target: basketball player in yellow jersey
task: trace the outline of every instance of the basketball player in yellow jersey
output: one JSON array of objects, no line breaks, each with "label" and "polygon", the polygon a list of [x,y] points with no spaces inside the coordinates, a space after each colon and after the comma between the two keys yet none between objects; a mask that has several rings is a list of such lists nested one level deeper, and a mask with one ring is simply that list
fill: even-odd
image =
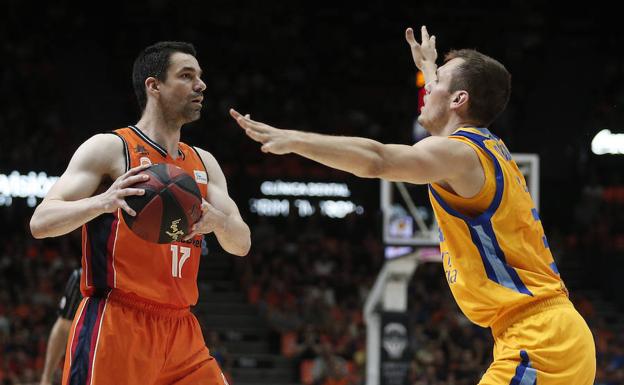
[{"label": "basketball player in yellow jersey", "polygon": [[[160,42],[144,49],[135,60],[132,79],[143,115],[135,125],[91,137],[76,150],[66,170],[35,211],[30,223],[33,236],[39,238],[60,236],[83,225],[83,245],[81,291],[84,296],[71,327],[65,358],[63,385],[110,385],[129,384],[162,385],[228,384],[216,362],[206,347],[198,321],[188,309],[197,303],[198,293],[197,283],[202,235],[214,232],[221,246],[230,253],[243,257],[250,249],[250,232],[228,192],[225,176],[215,158],[206,151],[180,142],[181,126],[199,119],[205,87],[194,47],[184,42]],[[202,216],[185,239],[169,244],[150,243],[139,238],[125,224],[121,211],[136,215],[124,200],[127,196],[144,194],[144,190],[131,187],[137,182],[147,179],[146,175],[136,175],[149,164],[166,163],[177,165],[193,176],[203,196]]]},{"label": "basketball player in yellow jersey", "polygon": [[510,75],[501,63],[474,50],[450,51],[440,69],[436,65],[435,39],[422,27],[422,44],[418,44],[410,28],[406,34],[416,66],[424,72],[427,92],[419,123],[433,135],[411,146],[386,144],[363,138],[328,136],[274,128],[231,110],[231,115],[252,139],[262,144],[262,151],[277,154],[295,153],[324,164],[360,176],[429,185],[430,197],[441,232],[440,243],[446,277],[455,299],[466,316],[478,325],[491,328],[495,340],[494,361],[480,381],[480,385],[592,385],[595,374],[595,349],[591,332],[570,301],[549,249],[540,220],[523,178],[504,143],[485,128],[505,109],[510,95]]}]

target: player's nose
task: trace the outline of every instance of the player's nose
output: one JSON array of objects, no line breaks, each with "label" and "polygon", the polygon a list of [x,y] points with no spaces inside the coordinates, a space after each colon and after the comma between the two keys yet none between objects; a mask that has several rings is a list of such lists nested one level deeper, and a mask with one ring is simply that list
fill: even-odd
[{"label": "player's nose", "polygon": [[196,82],[194,90],[198,92],[203,92],[207,87],[203,80],[199,79],[198,78],[198,82]]}]

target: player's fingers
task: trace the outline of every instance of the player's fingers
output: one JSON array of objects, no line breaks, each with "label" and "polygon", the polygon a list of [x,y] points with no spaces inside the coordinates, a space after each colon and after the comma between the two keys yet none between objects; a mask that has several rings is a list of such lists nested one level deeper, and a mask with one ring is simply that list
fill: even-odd
[{"label": "player's fingers", "polygon": [[427,30],[426,26],[423,25],[421,28],[421,41],[424,42],[429,40],[429,34]]},{"label": "player's fingers", "polygon": [[237,122],[240,127],[245,128],[246,128],[248,122],[242,114],[232,108],[229,110],[231,117]]},{"label": "player's fingers", "polygon": [[138,195],[143,195],[145,194],[145,190],[144,189],[130,188],[126,188],[119,191],[119,196],[122,197]]},{"label": "player's fingers", "polygon": [[197,235],[198,235],[198,233],[192,232],[191,233],[182,239],[185,241],[187,241],[193,238]]},{"label": "player's fingers", "polygon": [[418,45],[418,44],[415,38],[413,29],[411,27],[406,29],[405,36],[407,41],[410,46]]},{"label": "player's fingers", "polygon": [[131,175],[137,174],[137,173],[146,169],[152,165],[150,164],[143,164],[136,167],[132,168],[122,175],[122,177],[126,178]]},{"label": "player's fingers", "polygon": [[238,117],[243,116],[240,113],[233,108],[230,108],[229,112],[233,119],[234,117],[235,121]]},{"label": "player's fingers", "polygon": [[120,205],[121,209],[122,209],[127,213],[132,216],[136,216],[136,212],[131,208],[130,207],[125,200],[122,200],[121,204]]},{"label": "player's fingers", "polygon": [[133,185],[137,183],[147,181],[149,178],[149,176],[145,174],[140,174],[142,175],[135,175],[129,176],[126,178],[120,181],[119,186],[120,188],[124,188],[128,186]]},{"label": "player's fingers", "polygon": [[265,153],[271,153],[273,148],[273,146],[269,143],[262,145],[261,147],[261,151]]},{"label": "player's fingers", "polygon": [[436,40],[436,39],[435,35],[432,35],[430,39],[430,46],[434,48],[435,48]]},{"label": "player's fingers", "polygon": [[252,129],[246,129],[245,131],[247,135],[248,136],[252,139],[258,142],[264,143],[267,140],[266,135],[261,133],[256,130]]}]

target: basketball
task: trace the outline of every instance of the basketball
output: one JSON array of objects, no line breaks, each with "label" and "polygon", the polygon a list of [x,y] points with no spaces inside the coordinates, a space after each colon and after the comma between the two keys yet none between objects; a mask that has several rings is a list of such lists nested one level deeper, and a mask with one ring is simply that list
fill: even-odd
[{"label": "basketball", "polygon": [[194,179],[181,168],[171,164],[155,164],[138,174],[146,174],[150,177],[147,181],[137,183],[131,187],[145,189],[145,195],[125,197],[128,205],[136,212],[136,216],[131,216],[122,210],[124,219],[129,228],[139,237],[150,242],[162,244],[180,241],[189,234],[192,226],[201,216],[201,207],[202,199],[200,191]]}]

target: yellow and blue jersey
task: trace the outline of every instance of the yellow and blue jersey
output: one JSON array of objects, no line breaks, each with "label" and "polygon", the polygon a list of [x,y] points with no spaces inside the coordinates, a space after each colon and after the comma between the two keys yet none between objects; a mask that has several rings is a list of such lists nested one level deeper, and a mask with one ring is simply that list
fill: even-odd
[{"label": "yellow and blue jersey", "polygon": [[430,198],[440,230],[440,245],[446,277],[456,302],[469,319],[480,326],[489,327],[509,319],[532,303],[551,298],[567,301],[567,291],[560,277],[552,255],[536,208],[530,195],[524,178],[504,143],[486,129],[464,127],[456,131],[448,138],[464,142],[476,151],[485,172],[485,182],[481,191],[473,198],[463,198],[434,183],[429,186]]}]

